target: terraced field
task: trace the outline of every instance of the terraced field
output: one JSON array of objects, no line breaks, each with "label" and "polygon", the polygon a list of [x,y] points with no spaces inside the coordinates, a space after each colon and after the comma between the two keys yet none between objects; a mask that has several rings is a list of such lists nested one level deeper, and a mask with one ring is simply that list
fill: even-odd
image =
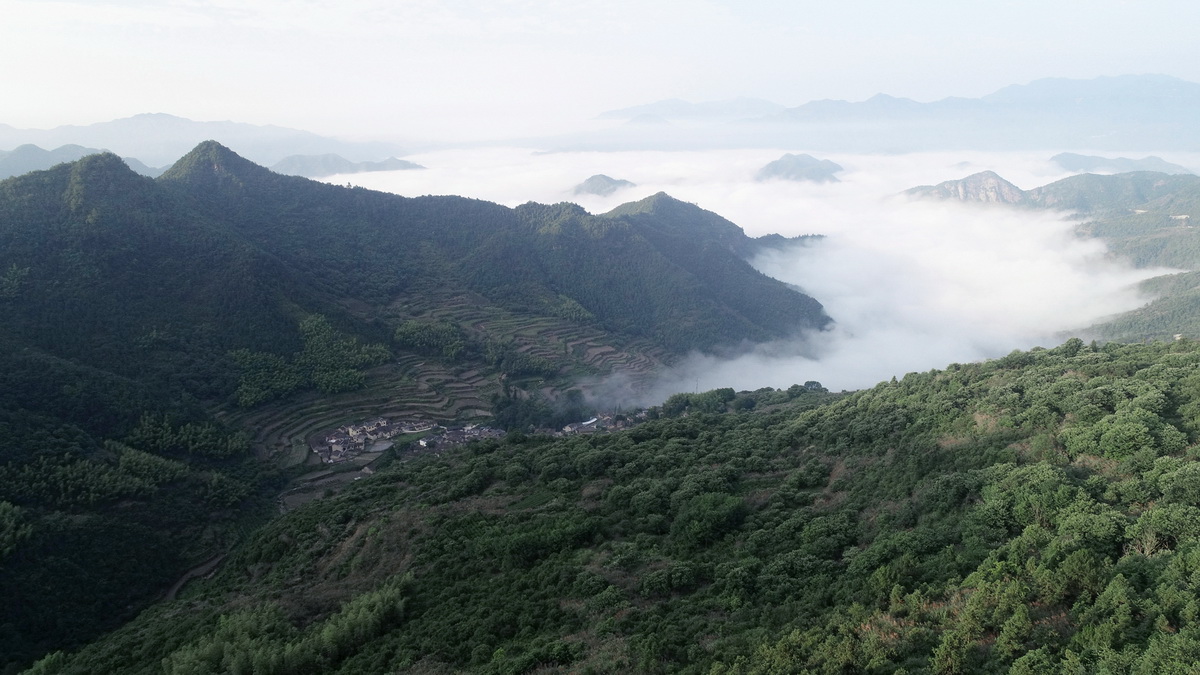
[{"label": "terraced field", "polygon": [[[364,389],[339,395],[322,395],[312,392],[249,410],[227,412],[225,422],[248,431],[260,458],[288,466],[319,461],[309,449],[313,440],[334,427],[375,417],[429,420],[447,424],[483,421],[491,417],[491,397],[501,391],[501,377],[481,362],[460,367],[403,352],[392,362],[369,371]],[[550,316],[517,315],[495,307],[482,298],[465,295],[442,297],[426,295],[421,302],[394,306],[392,319],[397,323],[412,318],[443,319],[457,323],[479,338],[510,340],[517,351],[562,365],[558,376],[547,380],[533,379],[507,382],[552,397],[571,387],[584,387],[609,375],[621,374],[636,388],[666,363],[663,352],[647,341],[627,341],[593,327]]]}]

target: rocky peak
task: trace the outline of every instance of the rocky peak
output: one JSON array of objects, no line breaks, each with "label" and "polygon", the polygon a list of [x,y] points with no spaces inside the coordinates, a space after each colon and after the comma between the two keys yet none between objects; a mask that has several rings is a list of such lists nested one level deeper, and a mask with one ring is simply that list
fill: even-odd
[{"label": "rocky peak", "polygon": [[914,197],[968,202],[997,203],[1015,205],[1027,203],[1027,194],[1019,188],[992,171],[983,171],[958,180],[947,181],[934,186],[921,186],[907,190],[905,194]]}]

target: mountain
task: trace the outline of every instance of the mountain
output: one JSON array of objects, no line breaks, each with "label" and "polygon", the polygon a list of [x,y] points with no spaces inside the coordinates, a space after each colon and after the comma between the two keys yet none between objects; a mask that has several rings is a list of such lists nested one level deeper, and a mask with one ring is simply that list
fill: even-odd
[{"label": "mountain", "polygon": [[938,109],[953,107],[969,108],[974,105],[966,99],[946,99],[937,104],[923,104],[906,98],[895,97],[881,93],[861,102],[852,102],[841,100],[816,100],[778,113],[776,120],[794,122],[831,122],[915,119],[926,115],[933,105]]},{"label": "mountain", "polygon": [[1156,108],[1165,113],[1173,113],[1200,103],[1200,85],[1165,75],[1147,74],[1131,75],[1107,76],[1086,80],[1063,78],[1043,78],[1024,85],[1010,85],[979,99],[990,105],[1018,107],[1041,110],[1055,109],[1077,111],[1089,109],[1139,111]]},{"label": "mountain", "polygon": [[789,109],[770,119],[776,123],[838,125],[854,123],[860,132],[874,137],[881,133],[903,133],[916,142],[904,147],[929,149],[959,147],[989,148],[1086,147],[1144,147],[1182,150],[1200,148],[1200,136],[1187,122],[1191,110],[1200,104],[1200,85],[1161,75],[1126,75],[1082,80],[1052,78],[1007,87],[978,99],[951,98],[925,103],[880,94],[864,102],[818,101]]},{"label": "mountain", "polygon": [[1189,672],[1197,659],[1198,474],[1200,347],[1195,341],[1097,346],[1073,339],[1060,346],[905,376],[850,395],[830,395],[816,381],[778,391],[681,393],[654,411],[660,416],[625,432],[559,439],[525,437],[483,442],[453,452],[407,455],[335,496],[291,511],[253,533],[221,562],[211,579],[196,579],[178,599],[154,605],[129,625],[76,652],[49,656],[32,673],[732,672]]},{"label": "mountain", "polygon": [[[505,206],[455,197],[407,198],[277,174],[212,141],[200,144],[155,180],[138,175],[114,154],[97,154],[0,182],[0,433],[0,591],[0,652],[7,672],[53,649],[72,648],[129,619],[188,572],[227,552],[235,540],[277,512],[279,494],[309,472],[311,434],[385,411],[444,422],[497,420],[519,430],[562,418],[552,396],[617,369],[631,378],[694,349],[717,350],[823,328],[830,321],[817,302],[754,270],[737,252],[756,246],[736,225],[664,194],[599,217],[570,204]],[[311,498],[334,492],[349,474],[336,472]]]},{"label": "mountain", "polygon": [[923,198],[969,202],[994,203],[1014,205],[1025,204],[1028,200],[1026,193],[991,170],[974,174],[962,179],[947,181],[934,186],[921,186],[909,189],[904,194],[919,199]]},{"label": "mountain", "polygon": [[261,285],[279,266],[213,225],[185,215],[175,198],[112,154],[100,154],[0,182],[0,305],[7,317],[0,331],[0,426],[6,438],[0,457],[0,511],[4,512],[0,550],[0,592],[8,599],[0,613],[0,648],[6,668],[51,649],[74,644],[120,624],[157,597],[189,566],[226,548],[247,519],[271,507],[252,496],[262,478],[245,439],[214,420],[200,400],[223,396],[237,381],[226,351],[234,347],[279,348],[280,334],[296,340],[295,321]]},{"label": "mountain", "polygon": [[[65,145],[52,150],[44,150],[36,145],[24,144],[11,151],[0,151],[0,179],[23,174],[31,171],[47,169],[57,164],[75,161],[87,155],[101,153],[106,151],[74,145]],[[136,159],[127,157],[123,160],[135,171],[143,175],[154,177],[160,174],[162,170],[149,167]]]},{"label": "mountain", "polygon": [[322,155],[293,155],[285,158],[270,168],[280,174],[317,178],[341,174],[348,174],[387,171],[421,169],[425,167],[415,163],[393,157],[380,161],[352,162],[336,154],[326,154]]},{"label": "mountain", "polygon": [[546,149],[575,150],[765,148],[800,147],[812,152],[892,153],[941,150],[1087,150],[1122,151],[1134,148],[1157,151],[1194,152],[1200,150],[1200,131],[1193,122],[1194,112],[1200,104],[1200,84],[1160,75],[1122,75],[1082,80],[1055,78],[1006,87],[979,98],[951,97],[927,103],[881,93],[862,101],[820,100],[755,116],[685,117],[686,105],[671,101],[626,109],[613,117],[628,120],[637,111],[677,123],[667,127],[626,126],[539,140]]},{"label": "mountain", "polygon": [[[920,186],[904,191],[910,197],[1031,206],[1077,212],[1085,216],[1108,218],[1141,210],[1136,207],[1148,206],[1165,207],[1181,199],[1188,200],[1191,192],[1200,182],[1200,178],[1193,175],[1171,175],[1154,172],[1134,172],[1112,175],[1085,174],[1066,178],[1028,191],[1021,190],[992,171],[984,171],[956,180],[946,181],[935,186]],[[1188,204],[1180,212],[1169,215],[1187,215]]]},{"label": "mountain", "polygon": [[839,182],[836,173],[843,171],[843,167],[829,160],[819,160],[807,154],[794,154],[788,153],[762,167],[756,175],[756,180],[761,181],[776,179],[795,181],[820,182]]},{"label": "mountain", "polygon": [[195,121],[163,113],[148,113],[84,126],[67,125],[48,130],[18,129],[7,126],[0,127],[0,147],[13,147],[23,144],[34,144],[44,147],[55,147],[68,144],[105,148],[124,156],[131,156],[155,166],[169,165],[205,139],[215,139],[235,148],[254,161],[267,165],[274,164],[291,155],[313,155],[336,153],[354,161],[373,160],[403,154],[401,149],[391,144],[375,142],[349,142],[317,135],[310,132],[270,125],[256,125],[225,121]]},{"label": "mountain", "polygon": [[604,196],[608,196],[621,189],[633,187],[637,185],[627,180],[615,179],[603,174],[597,174],[590,177],[578,185],[573,190],[573,194],[579,195],[586,194]]},{"label": "mountain", "polygon": [[1123,157],[1109,158],[1098,156],[1090,156],[1071,153],[1061,153],[1051,158],[1052,162],[1069,171],[1084,173],[1122,173],[1140,171],[1150,171],[1171,174],[1188,174],[1195,173],[1182,166],[1168,162],[1156,156],[1148,156],[1141,159],[1132,159]]},{"label": "mountain", "polygon": [[1179,193],[1189,191],[1200,183],[1200,178],[1189,174],[1181,175],[1170,175],[1153,172],[1133,172],[1108,176],[1087,174],[1069,177],[1029,191],[1028,194],[1033,203],[1043,207],[1076,211],[1084,215],[1111,217],[1118,214],[1128,214],[1141,207]]},{"label": "mountain", "polygon": [[[811,298],[777,290],[785,287],[756,272],[728,248],[718,254],[707,236],[750,243],[739,227],[693,206],[680,204],[667,224],[662,216],[638,219],[620,217],[624,210],[593,217],[574,205],[525,205],[514,210],[483,202],[451,197],[405,198],[363,191],[347,190],[276,175],[208,142],[183,159],[159,179],[193,198],[195,207],[210,218],[224,222],[250,240],[347,294],[390,300],[407,288],[426,286],[471,290],[510,306],[536,306],[562,294],[576,300],[610,330],[654,337],[669,349],[709,348],[725,342],[774,339],[804,328],[820,328],[827,320]],[[680,236],[669,247],[650,237],[669,231]],[[697,267],[691,261],[711,256],[715,268]],[[640,297],[638,314],[631,314],[628,298]],[[696,222],[704,222],[706,236],[698,236]],[[724,295],[727,289],[743,294],[739,299]],[[677,203],[663,194],[655,202]],[[708,227],[714,218],[722,222],[720,229]]]}]

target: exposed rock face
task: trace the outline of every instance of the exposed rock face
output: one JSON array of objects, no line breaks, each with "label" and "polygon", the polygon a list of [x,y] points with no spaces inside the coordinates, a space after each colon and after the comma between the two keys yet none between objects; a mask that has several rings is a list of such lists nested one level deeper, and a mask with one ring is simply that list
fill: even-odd
[{"label": "exposed rock face", "polygon": [[827,182],[839,182],[836,173],[842,171],[843,167],[829,160],[820,160],[808,154],[792,154],[788,153],[760,168],[755,180],[762,181],[773,179],[780,179],[796,181]]},{"label": "exposed rock face", "polygon": [[1028,202],[1026,193],[994,172],[985,171],[957,180],[947,181],[934,186],[921,186],[907,190],[905,194],[913,197],[988,203],[998,203],[1014,205],[1022,205]]},{"label": "exposed rock face", "polygon": [[637,186],[636,184],[626,180],[615,179],[603,174],[598,174],[590,177],[574,188],[573,193],[577,195],[588,194],[603,196],[608,196],[620,189]]}]

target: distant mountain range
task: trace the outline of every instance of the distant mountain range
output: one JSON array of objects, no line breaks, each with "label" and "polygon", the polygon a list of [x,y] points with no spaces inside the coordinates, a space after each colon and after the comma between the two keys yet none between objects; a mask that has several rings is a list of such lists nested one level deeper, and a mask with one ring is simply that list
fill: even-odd
[{"label": "distant mountain range", "polygon": [[1169,162],[1155,156],[1149,156],[1139,159],[1132,159],[1123,157],[1111,158],[1096,156],[1090,156],[1064,152],[1054,156],[1050,160],[1067,170],[1072,172],[1103,173],[1122,173],[1138,171],[1153,171],[1171,174],[1190,174],[1194,172],[1180,165]]},{"label": "distant mountain range", "polygon": [[[321,155],[293,155],[285,158],[270,168],[277,173],[312,178],[321,178],[334,175],[386,171],[424,169],[422,165],[393,157],[380,161],[352,162],[337,154],[328,153]],[[60,163],[76,161],[86,156],[108,152],[102,149],[84,147],[79,145],[65,145],[53,150],[45,150],[35,145],[25,144],[11,151],[0,151],[0,179],[24,174],[32,171],[48,169]],[[153,178],[162,174],[165,169],[151,167],[133,157],[123,157],[123,161],[137,173]]]},{"label": "distant mountain range", "polygon": [[[85,156],[105,152],[105,150],[74,145],[64,145],[49,151],[32,144],[24,144],[11,151],[0,151],[0,179],[23,174],[31,171],[47,169],[60,163],[75,161]],[[149,177],[156,177],[164,171],[158,168],[150,167],[135,158],[125,156],[124,161],[132,170]]]},{"label": "distant mountain range", "polygon": [[1084,215],[1105,217],[1137,211],[1146,212],[1151,208],[1169,210],[1169,216],[1200,217],[1200,211],[1193,213],[1192,196],[1183,204],[1177,203],[1180,194],[1195,193],[1200,187],[1200,177],[1189,174],[1173,175],[1154,172],[1133,172],[1109,176],[1086,174],[1069,177],[1031,190],[1023,190],[991,171],[983,171],[960,179],[947,181],[933,186],[921,186],[908,189],[904,194],[911,197],[1026,206],[1074,211]]},{"label": "distant mountain range", "polygon": [[378,160],[403,154],[403,149],[393,144],[378,142],[350,142],[322,136],[310,132],[270,125],[264,126],[226,121],[195,121],[163,113],[147,113],[111,121],[82,126],[68,125],[46,130],[16,128],[0,123],[0,148],[10,148],[25,144],[34,144],[44,148],[49,148],[72,144],[107,149],[121,156],[132,156],[152,166],[168,166],[201,142],[212,139],[237,149],[239,153],[257,163],[272,165],[292,155],[317,155],[335,153],[354,161]]},{"label": "distant mountain range", "polygon": [[[790,109],[764,121],[786,124],[889,124],[893,130],[919,135],[936,132],[946,137],[946,142],[964,143],[964,130],[984,135],[976,142],[1060,145],[1086,143],[1110,148],[1116,143],[1132,143],[1134,147],[1185,142],[1195,145],[1200,133],[1192,130],[1195,111],[1200,103],[1200,85],[1162,75],[1131,75],[1080,80],[1057,78],[1041,79],[1026,85],[1012,85],[977,99],[953,97],[927,103],[880,94],[862,102],[821,100]],[[1172,138],[1182,132],[1188,140]]]},{"label": "distant mountain range", "polygon": [[[597,118],[619,123],[605,129],[514,141],[548,150],[680,150],[790,147],[823,152],[903,152],[964,149],[989,150],[1116,151],[1200,151],[1200,126],[1194,123],[1195,111],[1200,109],[1200,84],[1162,75],[1123,75],[1081,80],[1055,78],[1008,86],[980,98],[951,97],[926,103],[880,93],[864,101],[816,100],[792,108],[760,99],[747,98],[693,103],[675,98],[603,112]],[[231,122],[195,121],[163,113],[149,113],[85,126],[64,125],[53,129],[19,129],[0,123],[0,150],[30,144],[49,149],[69,145],[107,149],[123,157],[135,157],[149,166],[167,166],[204,139],[215,139],[262,166],[274,166],[293,156],[337,155],[352,164],[404,157],[404,149],[390,143],[344,141],[294,129]],[[1162,170],[1173,173],[1187,171],[1183,167],[1148,164],[1149,157],[1136,163],[1102,163],[1082,171]],[[309,177],[330,169],[306,166],[293,171]]]},{"label": "distant mountain range", "polygon": [[336,154],[329,153],[321,155],[293,155],[285,158],[271,167],[273,171],[283,174],[313,178],[320,178],[334,175],[401,170],[423,169],[424,167],[413,162],[392,157],[381,161],[352,162]]},{"label": "distant mountain range", "polygon": [[823,151],[886,152],[956,149],[1005,150],[1030,149],[1077,150],[1200,150],[1200,126],[1194,123],[1196,109],[1200,109],[1200,85],[1164,75],[1123,75],[1085,80],[1054,78],[1010,86],[979,98],[953,97],[927,103],[881,94],[862,101],[820,100],[763,114],[730,114],[752,112],[754,105],[733,106],[728,102],[690,104],[674,100],[603,113],[602,118],[631,120],[640,114],[671,122],[688,121],[693,123],[653,127],[632,125],[544,140],[558,149],[684,149],[791,146]]}]

